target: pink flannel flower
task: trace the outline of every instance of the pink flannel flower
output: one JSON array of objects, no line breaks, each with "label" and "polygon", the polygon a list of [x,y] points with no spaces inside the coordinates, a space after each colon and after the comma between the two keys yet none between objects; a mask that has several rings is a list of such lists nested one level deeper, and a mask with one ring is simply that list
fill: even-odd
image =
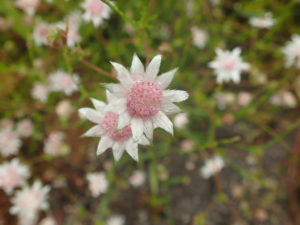
[{"label": "pink flannel flower", "polygon": [[117,129],[121,129],[129,124],[132,131],[133,138],[135,141],[139,140],[144,132],[148,139],[152,139],[153,133],[153,129],[160,127],[173,135],[173,124],[167,116],[166,114],[178,113],[181,109],[173,103],[181,102],[188,98],[188,93],[181,90],[165,90],[171,82],[177,70],[177,68],[158,76],[159,69],[161,62],[161,55],[155,56],[145,70],[143,64],[135,54],[129,71],[123,66],[117,63],[112,62],[113,67],[117,72],[117,78],[120,82],[120,84],[106,84],[106,88],[119,98],[118,99],[115,104],[111,104],[111,107],[118,111],[120,115]]},{"label": "pink flannel flower", "polygon": [[91,99],[94,106],[96,110],[89,108],[83,108],[79,109],[79,113],[84,117],[92,122],[96,123],[97,125],[88,130],[83,136],[96,137],[101,137],[97,150],[97,155],[99,155],[106,151],[108,148],[112,148],[113,153],[115,160],[119,160],[123,154],[125,150],[133,159],[138,160],[138,144],[144,145],[148,145],[149,143],[145,136],[142,135],[137,142],[133,141],[132,134],[132,130],[128,124],[120,129],[117,129],[118,119],[119,121],[120,115],[116,111],[111,105],[115,105],[119,101],[117,98],[107,91],[107,97],[108,105],[101,101],[95,99]]},{"label": "pink flannel flower", "polygon": [[30,177],[30,172],[27,166],[20,164],[18,159],[13,159],[12,161],[4,163],[5,164],[0,165],[0,186],[7,194],[11,194],[13,190],[14,189],[24,184],[26,179]]},{"label": "pink flannel flower", "polygon": [[96,198],[97,197],[102,193],[105,193],[107,190],[108,186],[108,182],[106,178],[105,173],[101,172],[97,173],[88,173],[86,177],[88,181],[89,185],[89,189],[92,194],[92,196]]},{"label": "pink flannel flower", "polygon": [[31,94],[33,98],[42,102],[43,103],[44,103],[48,100],[49,90],[47,86],[39,82],[36,82],[34,85],[33,89],[31,90]]},{"label": "pink flannel flower", "polygon": [[35,224],[37,219],[38,219],[38,214],[40,210],[44,210],[48,209],[48,205],[47,198],[50,188],[49,186],[45,186],[43,187],[41,182],[39,181],[35,181],[32,187],[25,186],[22,190],[17,191],[15,195],[12,199],[11,201],[13,205],[10,210],[10,213],[18,216],[20,225],[31,225]]},{"label": "pink flannel flower", "polygon": [[16,6],[21,9],[27,14],[31,16],[35,14],[36,10],[40,3],[40,0],[17,0],[15,3]]},{"label": "pink flannel flower", "polygon": [[92,21],[95,27],[97,27],[101,24],[104,19],[108,19],[110,15],[111,11],[111,10],[108,5],[107,5],[100,0],[85,0],[81,5],[85,12],[83,16],[83,19],[87,21]]},{"label": "pink flannel flower", "polygon": [[44,45],[48,45],[47,36],[48,38],[48,32],[50,28],[50,25],[44,22],[40,22],[36,24],[33,33],[33,39],[36,45],[39,46]]},{"label": "pink flannel flower", "polygon": [[79,82],[79,78],[77,74],[73,74],[73,75],[67,73],[61,70],[59,70],[49,75],[49,76],[50,89],[53,91],[57,91],[57,92],[61,91],[65,93],[65,94],[69,96],[70,95],[74,92],[77,91],[77,83]]},{"label": "pink flannel flower", "polygon": [[1,130],[0,131],[0,154],[5,157],[12,155],[17,154],[21,146],[22,142],[18,136],[16,132],[11,129],[3,129]]},{"label": "pink flannel flower", "polygon": [[286,67],[290,67],[294,64],[299,70],[300,68],[300,35],[293,34],[295,35],[292,36],[292,40],[288,42],[287,43],[282,50],[282,51],[285,55],[286,63]]},{"label": "pink flannel flower", "polygon": [[241,51],[242,50],[238,47],[230,51],[226,50],[224,51],[220,49],[217,48],[216,51],[217,56],[214,61],[210,62],[209,65],[210,68],[214,69],[215,73],[217,77],[217,83],[221,83],[230,81],[231,80],[235,83],[239,83],[241,79],[241,72],[244,70],[249,70],[250,66],[248,63],[243,62],[241,56],[240,57]]},{"label": "pink flannel flower", "polygon": [[266,13],[262,16],[258,17],[254,17],[250,18],[249,22],[253,27],[262,28],[271,28],[276,22],[277,21],[273,18],[272,13]]},{"label": "pink flannel flower", "polygon": [[34,128],[33,125],[32,121],[29,119],[24,119],[19,122],[18,122],[16,130],[19,136],[24,138],[28,138],[28,137],[32,136]]},{"label": "pink flannel flower", "polygon": [[69,149],[69,148],[64,142],[65,134],[62,132],[56,131],[52,131],[49,135],[45,142],[44,150],[45,152],[46,153],[53,156],[60,156],[65,154],[68,153]]}]

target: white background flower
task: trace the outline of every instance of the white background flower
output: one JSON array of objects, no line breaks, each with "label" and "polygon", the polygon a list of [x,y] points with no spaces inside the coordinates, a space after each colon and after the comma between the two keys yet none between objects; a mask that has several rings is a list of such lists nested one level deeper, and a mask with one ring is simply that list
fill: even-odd
[{"label": "white background flower", "polygon": [[15,154],[17,154],[21,146],[22,142],[19,138],[16,132],[11,129],[1,129],[0,132],[0,153],[5,157]]},{"label": "white background flower", "polygon": [[276,22],[277,21],[273,18],[272,13],[265,13],[263,16],[259,17],[254,17],[250,18],[249,22],[253,27],[264,28],[269,28],[273,26]]},{"label": "white background flower", "polygon": [[205,164],[200,170],[201,175],[206,179],[209,178],[222,170],[222,169],[225,165],[224,161],[223,160],[220,156],[214,156],[214,157],[205,161]]},{"label": "white background flower", "polygon": [[142,186],[145,182],[146,178],[146,173],[144,171],[140,170],[137,170],[132,173],[132,174],[129,178],[129,183],[134,187],[138,187]]},{"label": "white background flower", "polygon": [[69,96],[70,95],[74,92],[77,91],[77,85],[75,85],[79,82],[79,78],[77,74],[73,74],[73,75],[67,73],[61,70],[59,70],[49,75],[49,79],[50,87],[52,91],[61,91],[65,93],[65,94]]},{"label": "white background flower", "polygon": [[100,173],[90,173],[86,176],[88,181],[89,187],[90,192],[91,192],[93,197],[97,197],[101,194],[106,192],[108,187],[108,182],[104,173],[102,172],[98,172]]},{"label": "white background flower", "polygon": [[251,66],[247,63],[243,62],[240,56],[242,50],[238,47],[230,51],[226,50],[224,51],[220,49],[216,49],[216,52],[217,56],[214,61],[213,61],[209,63],[209,67],[214,69],[215,73],[217,77],[217,82],[220,83],[227,82],[231,80],[235,83],[239,83],[241,79],[241,72],[244,70],[248,70]]},{"label": "white background flower", "polygon": [[286,62],[286,66],[289,67],[291,67],[295,62],[296,67],[299,68],[300,68],[300,35],[293,35],[292,38],[292,40],[287,43],[283,49],[283,53],[285,54]]},{"label": "white background flower", "polygon": [[97,27],[102,23],[103,19],[108,19],[110,15],[111,11],[111,9],[104,3],[100,0],[86,0],[82,3],[82,7],[85,11],[84,16],[83,14],[83,19],[87,21],[92,21],[95,27]]}]

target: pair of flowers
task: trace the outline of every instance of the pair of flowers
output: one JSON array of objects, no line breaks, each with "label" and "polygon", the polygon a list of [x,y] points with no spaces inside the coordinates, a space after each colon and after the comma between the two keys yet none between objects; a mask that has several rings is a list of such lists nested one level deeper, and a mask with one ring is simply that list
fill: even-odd
[{"label": "pair of flowers", "polygon": [[160,55],[155,56],[145,70],[142,63],[138,57],[134,54],[130,70],[119,64],[112,61],[112,64],[117,73],[117,79],[121,82],[118,84],[113,83],[104,85],[107,89],[106,94],[108,104],[93,98],[91,100],[95,108],[83,108],[79,109],[80,114],[87,119],[97,124],[86,132],[83,136],[101,137],[97,150],[98,155],[110,148],[112,149],[115,160],[119,160],[125,151],[134,159],[138,161],[138,144],[144,145],[148,145],[153,137],[153,130],[156,128],[161,128],[173,135],[173,125],[167,115],[180,112],[180,108],[173,103],[184,101],[188,98],[188,93],[181,90],[166,90],[178,69],[174,69],[158,76],[161,59]]}]

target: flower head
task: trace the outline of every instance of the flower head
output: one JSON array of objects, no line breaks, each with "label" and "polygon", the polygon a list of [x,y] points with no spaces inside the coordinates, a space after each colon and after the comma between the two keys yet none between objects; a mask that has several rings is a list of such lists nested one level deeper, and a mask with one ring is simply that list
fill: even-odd
[{"label": "flower head", "polygon": [[93,197],[98,197],[101,193],[105,193],[107,190],[108,186],[108,182],[104,173],[102,172],[98,172],[100,173],[91,173],[87,174],[87,178],[89,185],[89,189],[92,194]]},{"label": "flower head", "polygon": [[51,90],[56,91],[61,91],[65,93],[65,94],[69,96],[70,95],[77,90],[77,85],[75,85],[79,82],[79,78],[77,74],[73,74],[73,75],[67,73],[61,70],[59,70],[55,72],[51,74],[50,73],[49,80]]},{"label": "flower head", "polygon": [[108,19],[110,15],[111,11],[108,5],[107,5],[103,2],[100,0],[85,0],[81,5],[85,12],[83,16],[83,19],[87,21],[92,21],[95,27],[97,27],[102,23],[103,19]]},{"label": "flower head", "polygon": [[40,225],[56,225],[57,224],[54,218],[52,217],[47,217],[43,219],[39,224]]},{"label": "flower head", "polygon": [[19,122],[18,122],[16,130],[19,136],[22,137],[26,138],[31,136],[33,132],[33,124],[30,119],[24,119]]},{"label": "flower head", "polygon": [[150,139],[152,139],[153,129],[159,127],[172,134],[173,134],[173,125],[169,118],[165,115],[180,112],[180,108],[173,103],[186,100],[188,97],[188,93],[180,90],[165,90],[170,84],[177,69],[174,69],[159,76],[158,75],[161,59],[160,55],[155,56],[145,70],[143,65],[138,57],[134,55],[131,67],[129,71],[123,66],[117,63],[112,62],[113,67],[117,72],[117,77],[121,84],[107,84],[106,86],[112,93],[118,97],[116,104],[111,104],[111,107],[118,111],[120,115],[118,122],[118,129],[121,129],[129,124],[132,131],[133,138],[135,141],[139,140],[143,133]]},{"label": "flower head", "polygon": [[59,102],[56,106],[56,113],[62,118],[69,118],[69,116],[73,113],[74,109],[70,101],[68,100],[63,100]]},{"label": "flower head", "polygon": [[276,22],[276,20],[272,17],[272,13],[265,13],[264,16],[258,17],[254,17],[250,18],[249,22],[253,27],[264,28],[269,28],[273,26]]},{"label": "flower head", "polygon": [[192,33],[192,40],[194,45],[199,48],[204,48],[206,44],[208,39],[208,35],[206,31],[202,29],[200,29],[196,27],[192,27],[191,29]]},{"label": "flower head", "polygon": [[125,221],[125,220],[124,216],[120,215],[113,215],[115,216],[111,216],[107,221],[107,225],[124,225]]},{"label": "flower head", "polygon": [[47,38],[48,36],[48,32],[50,28],[50,25],[44,22],[40,22],[38,23],[37,23],[34,29],[33,34],[33,39],[35,43],[37,46],[46,45],[48,44]]},{"label": "flower head", "polygon": [[14,189],[24,184],[26,179],[30,177],[30,172],[27,166],[20,164],[18,159],[13,159],[12,161],[4,163],[5,164],[0,165],[0,186],[7,194],[11,194],[13,190]]},{"label": "flower head", "polygon": [[19,138],[16,132],[11,129],[3,129],[1,130],[0,131],[0,154],[5,157],[18,153],[19,149],[21,146],[22,142]]},{"label": "flower head", "polygon": [[206,161],[204,166],[202,167],[200,171],[202,176],[206,179],[209,178],[214,175],[221,171],[221,170],[225,165],[224,161],[223,160],[220,156],[216,156]]},{"label": "flower head", "polygon": [[50,187],[46,186],[43,187],[41,182],[36,180],[32,186],[32,187],[25,186],[22,190],[17,191],[15,195],[12,199],[12,203],[13,205],[10,210],[10,213],[18,216],[20,223],[20,224],[25,225],[33,224],[37,220],[38,212],[41,210],[46,210],[48,207],[47,196],[50,190]]},{"label": "flower head", "polygon": [[285,55],[286,61],[286,66],[289,67],[291,67],[295,62],[296,67],[299,68],[300,68],[300,35],[293,35],[292,38],[292,40],[288,42],[282,50]]},{"label": "flower head", "polygon": [[17,0],[15,3],[16,6],[24,11],[25,11],[25,13],[31,16],[34,15],[37,8],[40,2],[40,0]]},{"label": "flower head", "polygon": [[179,128],[177,129],[182,129],[188,122],[188,118],[186,113],[181,113],[177,114],[174,118],[174,123],[175,127]]},{"label": "flower head", "polygon": [[63,141],[65,137],[64,133],[57,131],[52,131],[45,142],[44,151],[48,154],[54,156],[58,156],[63,155],[67,153],[69,149],[67,145]]},{"label": "flower head", "polygon": [[48,100],[49,90],[47,86],[39,82],[36,82],[34,85],[33,90],[32,88],[31,94],[33,98],[40,101],[44,103]]},{"label": "flower head", "polygon": [[137,170],[132,173],[132,174],[129,178],[129,183],[134,187],[138,187],[142,186],[145,182],[146,178],[146,173],[144,171],[140,170]]},{"label": "flower head", "polygon": [[217,77],[217,82],[220,83],[227,82],[231,80],[235,83],[239,83],[241,79],[240,75],[243,70],[248,70],[251,66],[247,63],[243,62],[240,56],[241,50],[238,46],[237,48],[233,49],[231,52],[226,50],[224,51],[220,49],[216,49],[216,52],[217,56],[214,61],[210,62],[209,65],[210,68],[214,69],[215,72]]},{"label": "flower head", "polygon": [[96,110],[89,108],[83,108],[79,109],[80,114],[87,119],[97,124],[85,133],[84,136],[101,137],[97,150],[97,155],[101,154],[111,147],[113,151],[114,159],[119,160],[124,152],[126,150],[129,155],[136,160],[138,160],[138,144],[146,145],[149,144],[148,140],[142,135],[138,141],[134,143],[132,136],[132,130],[128,124],[120,129],[117,129],[118,119],[119,121],[120,115],[116,112],[117,110],[112,106],[118,105],[119,101],[117,98],[107,91],[108,106],[105,103],[95,99],[91,99],[94,106]]}]

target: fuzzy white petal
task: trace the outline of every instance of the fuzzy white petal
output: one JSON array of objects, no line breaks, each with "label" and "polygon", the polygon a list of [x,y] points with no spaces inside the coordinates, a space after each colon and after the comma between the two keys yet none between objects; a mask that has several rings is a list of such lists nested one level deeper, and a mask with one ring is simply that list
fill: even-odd
[{"label": "fuzzy white petal", "polygon": [[93,109],[89,108],[81,108],[80,110],[79,108],[79,113],[84,117],[92,122],[97,123],[101,123],[102,117],[101,113],[100,113]]},{"label": "fuzzy white petal", "polygon": [[149,64],[146,70],[146,74],[148,79],[151,81],[155,79],[159,71],[160,66],[161,62],[161,57],[162,59],[161,55],[158,55],[154,57]]},{"label": "fuzzy white petal", "polygon": [[112,141],[109,137],[105,136],[103,136],[100,141],[98,145],[97,151],[97,155],[99,155],[106,151],[108,148],[112,147],[113,142]]},{"label": "fuzzy white petal", "polygon": [[159,127],[163,129],[173,135],[173,125],[169,118],[163,113],[164,112],[159,111],[156,116],[153,117],[153,121],[156,127]]},{"label": "fuzzy white petal", "polygon": [[143,120],[139,118],[132,118],[131,123],[131,127],[133,138],[133,140],[137,142],[141,137],[143,133]]},{"label": "fuzzy white petal", "polygon": [[134,54],[130,70],[131,73],[144,73],[144,67],[142,63],[136,54]]},{"label": "fuzzy white petal", "polygon": [[94,98],[90,98],[94,107],[95,107],[97,111],[101,111],[106,105],[105,103],[101,101]]},{"label": "fuzzy white petal", "polygon": [[130,115],[126,112],[125,112],[121,114],[120,113],[117,127],[118,131],[119,130],[123,128],[129,124],[131,119]]},{"label": "fuzzy white petal", "polygon": [[161,75],[157,77],[156,81],[162,88],[163,89],[167,88],[173,79],[174,76],[178,69],[179,68],[176,68],[172,70],[162,74]]},{"label": "fuzzy white petal", "polygon": [[174,104],[170,102],[166,102],[165,104],[164,102],[161,108],[162,111],[167,114],[172,114],[181,112],[180,108]]},{"label": "fuzzy white petal", "polygon": [[138,144],[145,145],[149,145],[150,143],[148,139],[147,139],[143,134],[138,142]]},{"label": "fuzzy white petal", "polygon": [[111,62],[111,63],[117,72],[117,77],[118,79],[124,87],[130,87],[133,83],[132,79],[131,78],[130,74],[126,68],[122,65],[114,62]]},{"label": "fuzzy white petal", "polygon": [[151,140],[153,137],[153,131],[154,127],[153,129],[153,124],[151,120],[150,119],[145,121],[144,122],[144,132],[147,137]]},{"label": "fuzzy white petal", "polygon": [[103,135],[104,134],[104,130],[98,125],[94,126],[91,128],[86,132],[81,136],[90,137],[99,137]]},{"label": "fuzzy white petal", "polygon": [[127,141],[129,142],[126,142],[125,147],[127,152],[134,160],[138,161],[139,157],[138,156],[138,145],[135,143],[131,141]]},{"label": "fuzzy white petal", "polygon": [[189,96],[189,95],[186,91],[178,90],[166,90],[162,92],[164,93],[163,94],[164,100],[174,102],[178,102],[185,101]]},{"label": "fuzzy white petal", "polygon": [[121,98],[117,100],[110,103],[110,105],[109,103],[105,109],[105,112],[113,112],[121,114],[126,110],[126,100],[125,98]]},{"label": "fuzzy white petal", "polygon": [[112,148],[113,152],[113,155],[116,161],[119,161],[124,152],[124,148],[125,149],[123,145],[117,142],[115,143],[114,144]]}]

